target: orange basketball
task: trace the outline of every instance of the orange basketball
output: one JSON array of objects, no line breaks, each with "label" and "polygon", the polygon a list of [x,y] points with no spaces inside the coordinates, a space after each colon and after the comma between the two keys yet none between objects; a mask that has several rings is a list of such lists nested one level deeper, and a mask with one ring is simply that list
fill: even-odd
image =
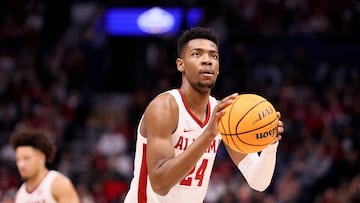
[{"label": "orange basketball", "polygon": [[277,130],[278,120],[276,111],[272,104],[264,98],[255,94],[241,94],[235,98],[234,102],[226,108],[226,112],[219,121],[219,129],[224,143],[234,150],[243,153],[259,152],[260,151],[273,142],[277,134]]}]

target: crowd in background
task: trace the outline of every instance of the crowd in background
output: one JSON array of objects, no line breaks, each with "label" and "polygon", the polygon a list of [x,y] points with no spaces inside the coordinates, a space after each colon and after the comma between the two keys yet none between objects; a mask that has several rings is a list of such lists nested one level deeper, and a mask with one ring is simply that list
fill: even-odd
[{"label": "crowd in background", "polygon": [[360,3],[355,0],[330,1],[324,0],[301,0],[187,1],[135,1],[76,1],[6,0],[0,2],[0,203],[12,203],[14,194],[21,181],[17,173],[14,158],[14,153],[9,144],[9,135],[15,129],[24,126],[36,126],[50,131],[58,147],[58,156],[50,167],[61,171],[72,179],[80,195],[82,203],[119,203],[127,191],[132,174],[136,125],[146,105],[157,93],[178,86],[180,78],[175,65],[177,36],[163,38],[119,39],[107,36],[103,28],[103,12],[109,6],[179,5],[184,7],[201,6],[206,13],[199,25],[214,27],[221,37],[220,54],[220,75],[213,93],[219,99],[233,92],[259,94],[267,98],[282,115],[285,126],[285,132],[279,146],[275,174],[269,189],[262,193],[251,190],[236,167],[231,163],[224,149],[220,148],[205,203],[298,203],[302,202],[327,203],[351,203],[360,202],[360,120],[359,69]]}]

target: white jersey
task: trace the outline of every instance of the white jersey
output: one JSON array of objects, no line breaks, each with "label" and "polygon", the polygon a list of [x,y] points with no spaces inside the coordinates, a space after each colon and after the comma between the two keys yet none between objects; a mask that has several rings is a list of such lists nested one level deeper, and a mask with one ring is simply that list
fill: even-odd
[{"label": "white jersey", "polygon": [[[217,135],[209,147],[186,177],[173,187],[166,196],[159,195],[154,192],[150,184],[146,162],[146,149],[147,139],[140,134],[140,128],[143,117],[137,130],[137,138],[134,165],[134,176],[124,203],[185,203],[183,202],[199,203],[203,202],[206,194],[213,165],[218,148],[221,141],[221,135]],[[208,124],[210,118],[217,101],[214,97],[209,97],[208,109],[211,109],[209,110],[204,123],[197,119],[184,102],[181,94],[179,90],[176,89],[165,92],[172,94],[178,104],[179,112],[178,122],[176,131],[171,135],[175,152],[175,156],[186,150],[189,145],[201,134]]]},{"label": "white jersey", "polygon": [[54,198],[51,193],[51,186],[55,177],[58,175],[58,171],[52,171],[51,169],[35,189],[31,191],[28,191],[26,187],[26,182],[22,184],[17,193],[15,203],[57,203],[57,202]]}]

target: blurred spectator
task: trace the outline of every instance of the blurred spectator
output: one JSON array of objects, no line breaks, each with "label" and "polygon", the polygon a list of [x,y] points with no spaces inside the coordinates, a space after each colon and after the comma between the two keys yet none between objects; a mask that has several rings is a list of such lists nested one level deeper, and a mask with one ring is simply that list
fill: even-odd
[{"label": "blurred spectator", "polygon": [[235,192],[238,202],[245,203],[256,203],[255,201],[254,194],[255,192],[245,184],[240,184],[236,190]]},{"label": "blurred spectator", "polygon": [[20,183],[19,178],[19,177],[14,175],[9,169],[8,171],[5,167],[8,165],[2,164],[2,166],[0,166],[0,199],[5,202],[10,201],[11,197],[12,199],[14,194],[15,193],[19,183]]},{"label": "blurred spectator", "polygon": [[100,153],[105,156],[107,157],[111,157],[114,156],[119,153],[124,153],[122,152],[126,151],[126,140],[124,136],[121,133],[117,132],[104,132],[106,133],[102,134],[99,140],[97,147]]},{"label": "blurred spectator", "polygon": [[93,195],[92,195],[87,187],[88,186],[86,186],[82,184],[78,184],[76,187],[76,189],[78,192],[80,200],[81,203],[96,203],[94,198]]},{"label": "blurred spectator", "polygon": [[321,199],[317,201],[320,203],[340,203],[340,201],[338,200],[336,192],[334,188],[329,188],[325,190]]},{"label": "blurred spectator", "polygon": [[276,197],[277,201],[284,203],[294,203],[299,202],[299,198],[301,191],[301,184],[298,177],[297,177],[295,172],[290,168],[289,169],[285,169],[280,176],[275,184],[274,195]]}]

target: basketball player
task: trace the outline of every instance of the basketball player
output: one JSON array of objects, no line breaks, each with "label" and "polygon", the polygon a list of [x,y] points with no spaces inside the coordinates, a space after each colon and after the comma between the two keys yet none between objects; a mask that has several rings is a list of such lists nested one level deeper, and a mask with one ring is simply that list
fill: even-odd
[{"label": "basketball player", "polygon": [[58,172],[53,170],[49,170],[46,166],[47,161],[51,162],[55,156],[56,148],[54,144],[45,132],[35,129],[24,129],[22,130],[16,131],[11,135],[10,140],[11,144],[15,150],[16,156],[16,162],[17,168],[21,177],[24,181],[17,192],[15,198],[15,203],[79,203],[80,201],[77,193],[70,179]]},{"label": "basketball player", "polygon": [[[186,202],[199,203],[204,201],[214,161],[221,139],[218,128],[218,120],[224,113],[224,108],[232,103],[237,94],[235,93],[219,101],[210,95],[212,89],[219,73],[218,35],[210,28],[195,27],[184,32],[178,41],[178,57],[176,61],[178,71],[182,73],[182,83],[180,88],[167,91],[154,98],[147,107],[139,123],[134,164],[134,175],[128,192],[125,198],[125,203],[182,203]],[[242,154],[227,148],[231,158],[238,167],[251,187],[258,191],[264,191],[269,185],[273,175],[275,164],[277,147],[280,135],[275,142],[263,150],[259,157],[257,153],[247,154]],[[283,133],[283,124],[279,120],[278,133]],[[281,114],[277,112],[279,119]]]}]

